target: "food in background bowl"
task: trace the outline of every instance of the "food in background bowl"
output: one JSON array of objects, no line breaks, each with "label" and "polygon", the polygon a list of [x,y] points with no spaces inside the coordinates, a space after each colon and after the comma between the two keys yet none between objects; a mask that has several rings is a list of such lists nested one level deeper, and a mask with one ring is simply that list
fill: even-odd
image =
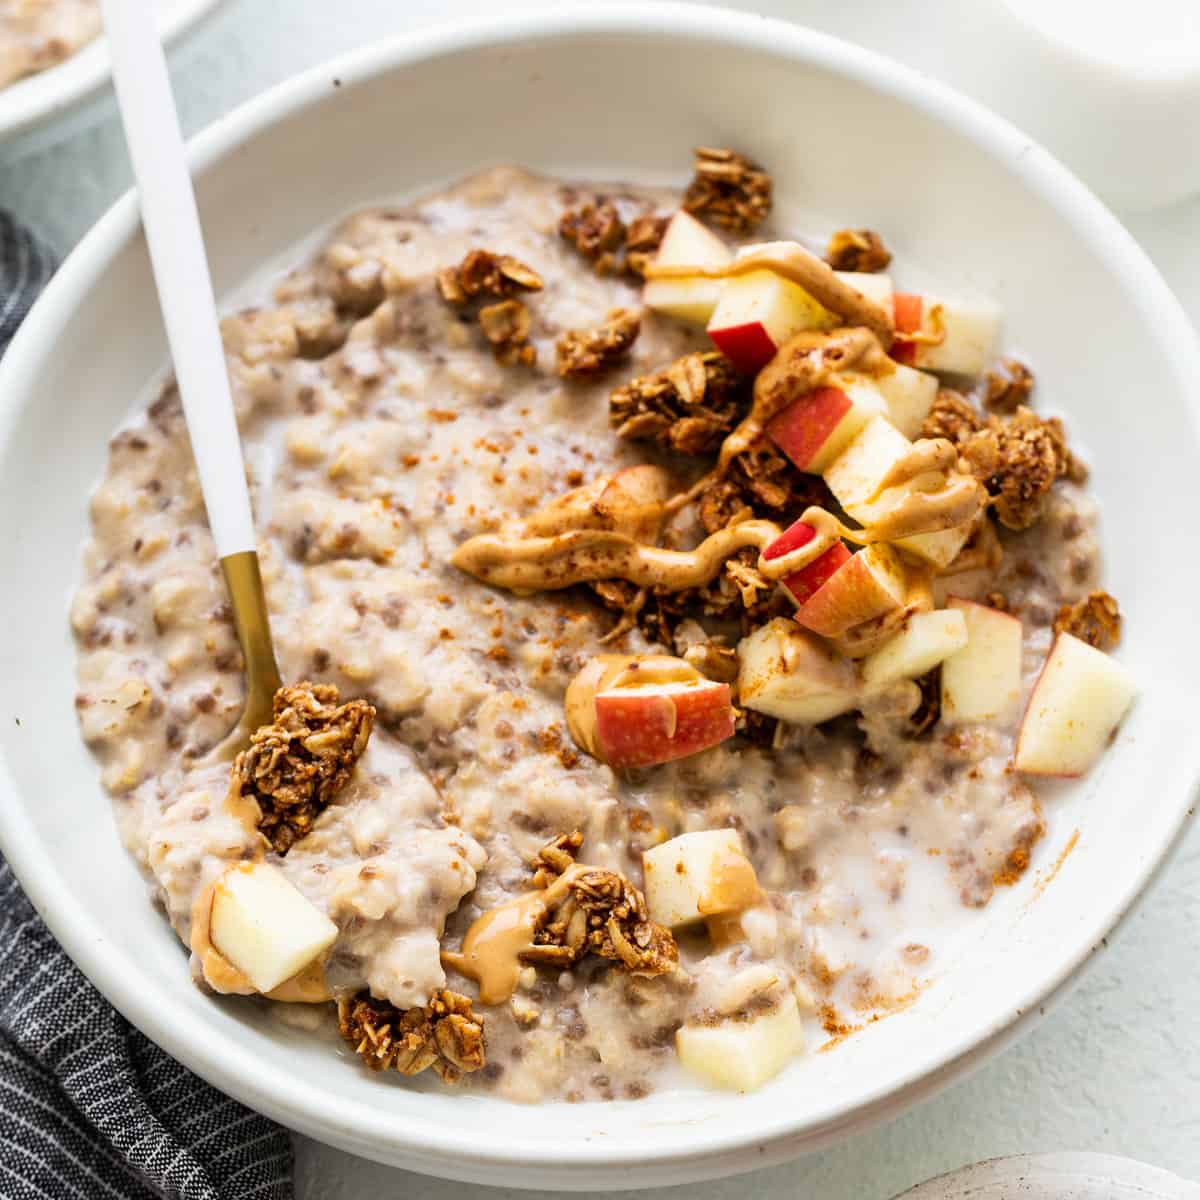
[{"label": "food in background bowl", "polygon": [[97,0],[8,0],[0,9],[0,88],[25,77],[54,67],[79,51],[100,33],[101,21]]},{"label": "food in background bowl", "polygon": [[368,1067],[423,1071],[523,1100],[639,1097],[673,1079],[678,1064],[714,1085],[749,1090],[801,1053],[910,1003],[943,950],[941,934],[1024,872],[1045,825],[1029,776],[1082,774],[1100,754],[1132,698],[1130,680],[1106,653],[1120,631],[1116,602],[1100,590],[1096,514],[1060,422],[1034,414],[1030,370],[995,356],[997,313],[972,301],[896,291],[883,238],[868,230],[837,231],[824,257],[768,233],[770,176],[740,154],[704,149],[686,193],[562,183],[499,167],[411,206],[350,216],[311,261],[280,280],[269,303],[228,318],[224,330],[262,543],[260,551],[284,678],[274,718],[232,768],[204,759],[241,710],[240,658],[173,387],[114,440],[72,619],[81,644],[79,706],[85,736],[100,756],[125,843],[149,875],[204,988],[265,996],[287,1020],[319,1027],[332,1019]]}]

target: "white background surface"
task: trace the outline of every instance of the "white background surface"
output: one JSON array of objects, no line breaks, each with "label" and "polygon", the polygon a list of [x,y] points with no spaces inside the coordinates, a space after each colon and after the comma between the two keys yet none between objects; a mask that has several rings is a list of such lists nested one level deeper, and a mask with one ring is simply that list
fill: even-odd
[{"label": "white background surface", "polygon": [[[883,1200],[924,1178],[981,1158],[1021,1152],[1092,1149],[1144,1159],[1200,1181],[1200,831],[1192,828],[1164,877],[1111,946],[1100,953],[1079,988],[1020,1045],[935,1100],[884,1127],[825,1152],[756,1175],[687,1188],[688,1200],[751,1196],[765,1200]],[[266,86],[345,49],[437,20],[498,11],[498,4],[469,0],[231,0],[172,59],[184,130],[191,133]],[[106,99],[58,130],[0,149],[0,206],[13,210],[64,254],[129,182],[128,170],[113,103]],[[970,91],[987,91],[951,48],[974,33],[962,20],[987,0],[891,0],[760,0],[732,6],[796,19],[881,49]],[[406,1175],[297,1139],[297,1195],[305,1200],[357,1200],[368,1197],[499,1200],[504,1192]],[[1198,197],[1167,209],[1122,214],[1192,314],[1200,322],[1200,201]],[[1003,109],[1004,94],[990,90],[985,99]]]}]

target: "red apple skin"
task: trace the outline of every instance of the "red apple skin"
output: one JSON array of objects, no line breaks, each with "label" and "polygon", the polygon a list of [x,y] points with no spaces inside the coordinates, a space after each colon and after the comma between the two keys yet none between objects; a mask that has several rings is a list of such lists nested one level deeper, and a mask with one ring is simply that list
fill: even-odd
[{"label": "red apple skin", "polygon": [[916,356],[917,343],[903,339],[904,334],[916,333],[920,330],[923,318],[924,301],[922,295],[896,292],[893,299],[894,322],[896,337],[890,352],[892,359],[906,365],[912,365]]},{"label": "red apple skin", "polygon": [[840,540],[802,569],[783,578],[782,583],[798,606],[802,606],[854,556]]},{"label": "red apple skin", "polygon": [[760,321],[753,321],[745,324],[716,330],[709,330],[709,337],[714,344],[737,369],[749,374],[755,374],[773,358],[778,348]]},{"label": "red apple skin", "polygon": [[[797,609],[795,621],[823,637],[837,637],[856,625],[883,615],[898,607],[899,601],[880,581],[872,571],[873,556],[864,550],[849,555],[840,568]],[[894,586],[900,586],[900,581],[893,580]]]},{"label": "red apple skin", "polygon": [[656,765],[692,755],[716,745],[734,734],[734,713],[728,684],[714,682],[670,693],[652,688],[639,689],[624,688],[598,694],[595,701],[597,744],[602,760],[615,768],[638,767]]},{"label": "red apple skin", "polygon": [[849,397],[841,388],[823,387],[815,390],[788,407],[767,423],[766,432],[775,445],[802,471],[809,471],[823,447],[853,405]]},{"label": "red apple skin", "polygon": [[763,559],[769,561],[781,557],[810,543],[816,535],[815,528],[801,520],[796,520],[778,538],[763,550]]}]

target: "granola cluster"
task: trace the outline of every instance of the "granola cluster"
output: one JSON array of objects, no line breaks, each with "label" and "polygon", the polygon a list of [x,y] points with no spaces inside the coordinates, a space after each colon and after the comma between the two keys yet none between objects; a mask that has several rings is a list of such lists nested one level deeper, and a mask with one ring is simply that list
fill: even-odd
[{"label": "granola cluster", "polygon": [[1055,633],[1068,633],[1103,651],[1114,649],[1119,644],[1122,627],[1122,618],[1116,598],[1104,591],[1096,590],[1074,604],[1062,606],[1056,616],[1053,626]]},{"label": "granola cluster", "polygon": [[694,455],[714,451],[747,411],[751,395],[751,381],[736,370],[718,351],[690,353],[657,372],[634,379],[611,392],[609,404],[610,422],[620,438],[654,441],[678,452]]},{"label": "granola cluster", "polygon": [[1014,358],[1006,358],[1000,360],[986,372],[983,383],[982,394],[983,407],[992,413],[1012,414],[1029,400],[1035,381],[1033,373],[1025,364]]},{"label": "granola cluster", "polygon": [[310,831],[315,820],[347,783],[369,740],[375,716],[374,707],[358,699],[339,705],[337,687],[304,682],[292,687],[279,688],[274,698],[274,721],[253,732],[250,746],[234,760],[230,787],[235,795],[253,796],[260,809],[259,829],[277,853],[282,855]]},{"label": "granola cluster", "polygon": [[1009,529],[1022,530],[1033,526],[1044,514],[1047,495],[1054,483],[1065,477],[1081,483],[1087,474],[1068,449],[1065,428],[1058,418],[1041,418],[1019,403],[1009,419],[983,414],[960,394],[944,388],[938,395],[921,431],[924,438],[947,438],[959,448],[960,467],[978,479],[988,491],[996,518]]},{"label": "granola cluster", "polygon": [[[566,969],[590,952],[619,963],[633,975],[652,977],[672,971],[678,961],[678,949],[671,932],[649,918],[644,897],[622,874],[605,869],[586,867],[570,876],[566,898],[550,912],[535,934],[534,946],[521,955],[526,962]],[[581,832],[562,835],[543,848],[534,863],[536,884],[544,888],[573,867],[583,842]]]},{"label": "granola cluster", "polygon": [[608,200],[598,198],[565,211],[559,221],[559,235],[571,244],[590,263],[597,274],[608,275],[624,272],[636,276],[644,276],[646,265],[661,243],[668,221],[668,217],[651,214],[641,214],[625,225],[616,206]]},{"label": "granola cluster", "polygon": [[615,367],[628,353],[640,331],[640,315],[632,310],[619,308],[610,311],[604,324],[593,330],[574,330],[564,333],[557,343],[557,368],[559,376],[565,378],[579,378],[602,373]]},{"label": "granola cluster", "polygon": [[454,991],[442,990],[435,993],[427,1005],[404,1010],[364,992],[338,1001],[338,1021],[340,1034],[372,1071],[394,1070],[406,1075],[414,1075],[431,1068],[446,1083],[456,1083],[463,1075],[480,1070],[486,1065],[486,1046],[482,1019],[474,1014],[470,999]]},{"label": "granola cluster", "polygon": [[770,213],[772,205],[772,179],[765,170],[748,158],[729,149],[698,147],[694,152],[694,175],[685,193],[682,204],[684,210],[738,235],[744,235],[754,231]]},{"label": "granola cluster", "polygon": [[867,229],[843,229],[832,234],[826,253],[826,261],[835,270],[852,272],[875,273],[885,270],[892,260],[892,256],[877,232]]},{"label": "granola cluster", "polygon": [[[503,365],[532,365],[536,360],[536,350],[530,342],[531,316],[526,304],[515,298],[518,293],[540,291],[544,285],[539,274],[516,258],[483,250],[473,250],[456,266],[444,268],[437,275],[438,290],[447,304],[463,310],[474,308],[477,321],[492,347],[494,358]],[[490,299],[493,303],[481,304],[483,299]]]}]

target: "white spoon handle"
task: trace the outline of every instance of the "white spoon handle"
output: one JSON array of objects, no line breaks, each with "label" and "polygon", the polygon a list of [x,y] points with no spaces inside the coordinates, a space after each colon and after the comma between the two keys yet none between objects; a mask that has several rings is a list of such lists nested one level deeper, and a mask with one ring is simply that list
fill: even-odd
[{"label": "white spoon handle", "polygon": [[255,549],[251,507],[207,259],[175,104],[154,16],[147,0],[101,0],[116,91],[141,204],[142,218],[176,375],[210,524],[219,558]]}]

